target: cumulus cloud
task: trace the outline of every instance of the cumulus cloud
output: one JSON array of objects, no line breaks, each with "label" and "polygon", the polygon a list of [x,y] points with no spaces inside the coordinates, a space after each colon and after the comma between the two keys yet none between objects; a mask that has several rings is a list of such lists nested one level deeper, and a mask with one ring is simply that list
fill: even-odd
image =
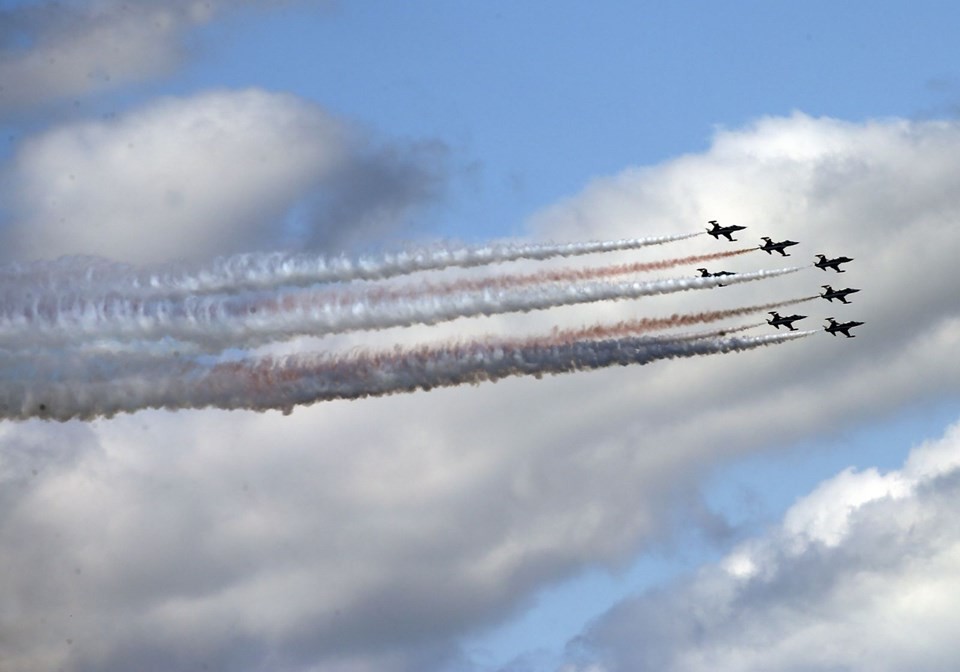
[{"label": "cumulus cloud", "polygon": [[[758,235],[797,239],[796,260],[809,263],[815,251],[857,258],[846,275],[814,269],[756,285],[521,317],[462,321],[447,326],[337,338],[319,347],[398,342],[488,331],[512,333],[553,324],[668,314],[703,305],[719,308],[810,294],[824,282],[863,288],[850,306],[803,304],[814,323],[827,314],[866,322],[855,341],[821,335],[766,351],[548,379],[503,381],[499,384],[299,409],[291,415],[209,412],[145,413],[84,426],[31,423],[4,426],[0,447],[41,435],[48,445],[66,445],[73,430],[87,437],[81,454],[49,468],[23,461],[6,464],[2,482],[17,484],[1,522],[0,594],[17,607],[0,611],[0,632],[13,669],[126,670],[132,660],[157,661],[162,668],[433,670],[456,655],[457,638],[504,618],[543,587],[587,566],[621,563],[700,509],[695,488],[700,476],[721,460],[871,419],[895,407],[960,390],[960,310],[951,289],[960,210],[960,125],[892,120],[853,124],[796,115],[719,133],[708,152],[594,181],[583,193],[545,211],[530,224],[533,236],[567,240],[686,232],[710,219],[747,224],[743,240],[759,243]],[[842,499],[852,511],[867,511],[885,501],[919,502],[923,488],[946,492],[934,479],[915,486],[880,474],[848,475],[859,486]],[[800,508],[792,528],[812,539],[796,557],[812,561],[843,549],[861,527],[855,515],[816,522]],[[730,263],[731,271],[781,265],[758,251]],[[682,252],[716,251],[725,244],[703,237]],[[748,574],[761,556],[748,556],[738,566]],[[797,566],[798,577],[817,573]]]},{"label": "cumulus cloud", "polygon": [[[724,300],[760,299],[770,293],[802,295],[821,291],[820,284],[863,289],[848,307],[823,301],[799,306],[797,311],[812,316],[799,327],[817,326],[826,316],[867,321],[856,341],[821,338],[789,353],[782,350],[750,358],[749,379],[735,359],[712,361],[738,394],[711,402],[734,408],[756,403],[759,417],[782,419],[788,440],[805,424],[803,418],[817,417],[828,429],[847,414],[860,417],[896,406],[904,396],[955,392],[958,375],[954,366],[940,367],[941,353],[960,337],[949,250],[955,242],[959,203],[954,194],[959,184],[951,166],[960,143],[959,127],[953,122],[914,123],[896,120],[856,124],[797,115],[761,120],[744,130],[720,132],[706,155],[687,156],[654,168],[630,169],[613,178],[598,180],[580,195],[543,212],[534,223],[539,234],[557,237],[582,236],[598,231],[614,237],[628,234],[641,226],[672,233],[703,225],[708,218],[749,226],[739,234],[742,242],[759,244],[761,235],[799,240],[789,259],[765,256],[741,257],[728,270],[813,262],[815,253],[856,258],[843,275],[812,269],[770,284],[724,289]],[[682,297],[689,305],[717,304],[720,294],[702,294]],[[689,393],[705,404],[714,392],[702,385]],[[772,388],[794,402],[789,406],[765,399]],[[752,362],[767,358],[778,365],[752,367]],[[704,236],[702,249],[715,249],[716,243]],[[827,404],[820,387],[833,391]],[[762,415],[768,405],[773,416]]]},{"label": "cumulus cloud", "polygon": [[277,0],[226,2],[219,0],[96,0],[92,2],[44,2],[0,10],[0,115],[42,103],[104,90],[169,73],[183,61],[188,51],[185,38],[190,28],[204,24],[223,11],[240,6],[277,5]]},{"label": "cumulus cloud", "polygon": [[[3,233],[3,256],[9,259],[50,258],[66,254],[93,254],[131,262],[155,262],[181,258],[200,259],[220,253],[308,244],[323,245],[370,240],[403,223],[407,209],[437,197],[442,189],[444,150],[442,144],[426,142],[407,146],[382,142],[294,96],[254,90],[209,92],[189,97],[161,99],[117,119],[64,124],[24,141],[8,171],[5,193],[10,222]],[[306,214],[290,224],[297,209]]]},{"label": "cumulus cloud", "polygon": [[960,499],[960,424],[952,426],[941,440],[915,447],[903,469],[888,473],[843,471],[790,508],[781,525],[766,536],[744,543],[720,563],[668,588],[623,602],[604,616],[570,649],[579,649],[580,663],[571,663],[571,670],[825,670],[848,669],[895,670],[942,670],[960,655],[953,627],[960,588],[956,570],[960,559],[960,527],[954,514]]}]

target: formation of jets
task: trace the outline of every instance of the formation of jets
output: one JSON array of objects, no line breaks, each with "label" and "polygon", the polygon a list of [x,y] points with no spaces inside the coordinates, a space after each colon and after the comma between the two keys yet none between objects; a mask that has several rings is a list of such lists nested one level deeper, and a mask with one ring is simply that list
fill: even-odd
[{"label": "formation of jets", "polygon": [[[832,269],[838,273],[846,272],[839,266],[854,260],[845,256],[829,258],[822,254],[817,254],[813,265],[823,270]],[[718,240],[722,235],[732,242],[738,240],[731,235],[736,231],[745,230],[745,226],[735,225],[721,226],[717,220],[709,220],[710,227],[706,232]],[[856,337],[849,332],[852,328],[865,324],[858,321],[838,322],[830,316],[824,330],[835,337],[839,332],[849,338]],[[771,254],[778,251],[784,257],[791,256],[785,249],[798,244],[798,241],[784,240],[775,243],[772,238],[764,236],[760,239],[765,242],[757,248]],[[821,285],[825,291],[818,295],[832,303],[833,299],[837,299],[844,304],[849,304],[848,295],[862,291],[854,288],[834,289],[829,285]],[[781,316],[777,311],[770,311],[771,318],[767,320],[768,324],[778,329],[783,326],[792,331],[797,331],[793,323],[808,317],[803,315]],[[699,268],[700,277],[719,277],[736,274],[729,271],[710,272],[705,268]]]}]

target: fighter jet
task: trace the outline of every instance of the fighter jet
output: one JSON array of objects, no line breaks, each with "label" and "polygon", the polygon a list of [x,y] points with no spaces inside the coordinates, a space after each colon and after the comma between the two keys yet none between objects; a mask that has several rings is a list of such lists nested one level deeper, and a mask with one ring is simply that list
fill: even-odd
[{"label": "fighter jet", "polygon": [[767,241],[758,248],[770,254],[774,251],[778,251],[783,256],[792,256],[785,252],[785,248],[799,244],[795,241],[786,240],[774,243],[770,237],[762,237],[762,240]]},{"label": "fighter jet", "polygon": [[854,259],[843,256],[828,260],[825,256],[826,255],[819,254],[815,255],[820,259],[815,264],[815,266],[824,270],[828,268],[832,268],[839,273],[846,272],[839,268],[839,265],[845,263],[852,261]]},{"label": "fighter jet", "polygon": [[851,338],[855,337],[855,335],[851,335],[848,331],[852,328],[864,324],[864,322],[852,321],[841,323],[837,323],[833,317],[826,318],[830,323],[828,326],[824,327],[825,331],[835,336],[839,333],[843,333],[846,337]]},{"label": "fighter jet", "polygon": [[766,322],[772,326],[774,326],[779,330],[779,326],[786,326],[790,331],[794,331],[798,330],[793,326],[793,322],[806,318],[807,316],[800,315],[784,316],[780,316],[778,312],[772,310],[769,314],[773,317]]},{"label": "fighter jet", "polygon": [[[697,270],[701,273],[701,277],[716,277],[731,276],[736,274],[728,271],[720,271],[711,273],[705,268],[698,268]],[[723,284],[719,284],[718,286],[723,287]]]},{"label": "fighter jet", "polygon": [[730,276],[735,275],[735,273],[727,271],[710,272],[705,268],[698,268],[697,270],[701,272],[701,277],[715,277]]},{"label": "fighter jet", "polygon": [[738,225],[720,226],[716,220],[710,220],[708,223],[712,225],[712,229],[708,228],[707,230],[708,234],[719,240],[719,236],[722,235],[732,242],[738,239],[731,237],[734,232],[745,229],[747,227]]},{"label": "fighter jet", "polygon": [[826,299],[831,302],[835,297],[845,304],[851,303],[845,299],[847,295],[861,291],[858,289],[848,288],[839,290],[835,290],[829,285],[824,285],[822,286],[826,291],[820,294],[821,297]]}]

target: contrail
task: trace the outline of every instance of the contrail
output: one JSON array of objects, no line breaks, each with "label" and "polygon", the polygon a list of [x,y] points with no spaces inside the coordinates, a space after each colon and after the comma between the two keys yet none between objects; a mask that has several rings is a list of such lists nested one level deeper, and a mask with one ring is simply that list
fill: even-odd
[{"label": "contrail", "polygon": [[131,299],[118,296],[96,301],[80,297],[32,306],[19,313],[0,317],[0,347],[14,345],[71,345],[82,339],[133,340],[168,338],[198,344],[212,351],[238,347],[248,347],[301,335],[318,335],[423,324],[430,325],[463,317],[533,311],[567,305],[627,299],[755,281],[796,272],[806,267],[791,267],[716,278],[691,277],[642,282],[593,282],[529,287],[517,290],[497,288],[485,291],[450,295],[426,295],[403,301],[343,303],[336,293],[305,290],[276,297],[259,297],[254,303],[247,297],[188,297],[183,300],[159,299]]},{"label": "contrail", "polygon": [[624,251],[684,240],[703,234],[699,232],[655,237],[572,243],[494,243],[486,245],[452,247],[448,245],[356,257],[277,253],[251,253],[219,258],[208,266],[195,269],[179,267],[145,270],[90,257],[65,257],[54,261],[12,265],[0,270],[0,290],[11,284],[21,291],[28,286],[35,291],[94,291],[121,286],[129,293],[170,295],[233,292],[307,286],[316,284],[357,280],[377,280],[424,271],[456,267],[464,268],[520,260],[543,260],[559,257],[571,257],[603,252]]},{"label": "contrail", "polygon": [[117,378],[82,382],[66,381],[29,385],[5,384],[0,388],[0,419],[42,418],[58,420],[87,419],[152,408],[182,409],[214,407],[223,409],[282,410],[289,412],[295,406],[339,399],[353,399],[499,380],[510,376],[559,374],[622,365],[650,363],[657,360],[741,351],[802,338],[817,332],[803,331],[751,337],[673,339],[645,337],[576,341],[543,346],[535,340],[489,344],[481,342],[332,357],[325,355],[297,355],[205,366],[190,362],[168,367],[166,374],[125,374]]}]

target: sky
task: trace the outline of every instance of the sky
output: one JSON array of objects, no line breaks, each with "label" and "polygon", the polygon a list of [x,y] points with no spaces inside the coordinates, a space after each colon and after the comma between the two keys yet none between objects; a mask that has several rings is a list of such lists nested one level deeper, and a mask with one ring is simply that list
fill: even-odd
[{"label": "sky", "polygon": [[[279,343],[255,341],[256,321],[243,322],[247,341],[212,330],[195,343],[223,360],[413,347],[422,343],[546,334],[557,329],[810,297],[824,284],[862,289],[847,306],[816,299],[780,309],[811,316],[797,326],[818,331],[826,316],[863,321],[854,340],[818,333],[769,347],[622,367],[267,410],[154,409],[60,422],[8,413],[0,423],[0,665],[9,670],[363,670],[512,671],[944,669],[960,654],[955,635],[960,536],[953,514],[960,499],[960,321],[954,252],[960,245],[960,81],[955,6],[944,2],[411,2],[311,0],[0,1],[0,278],[4,292],[0,331],[0,408],[34,403],[17,376],[69,376],[71,371],[148,366],[157,353],[127,349],[110,361],[107,341],[93,341],[77,360],[69,348],[89,323],[77,320],[69,336],[7,319],[28,287],[3,279],[67,255],[67,269],[122,269],[209,268],[215,258],[283,252],[335,258],[502,242],[529,245],[682,235],[702,231],[708,219],[745,225],[736,244],[701,236],[646,249],[432,272],[416,290],[510,274],[644,262],[757,246],[762,235],[800,241],[787,259],[754,252],[704,264],[741,273],[802,265],[792,274],[720,288],[318,336],[303,328]],[[128,396],[176,392],[179,361],[166,357]],[[854,257],[843,276],[809,267],[816,253]],[[692,277],[696,263],[659,272],[657,278]],[[62,308],[76,287],[58,284]],[[778,334],[765,324],[749,335]]]}]

